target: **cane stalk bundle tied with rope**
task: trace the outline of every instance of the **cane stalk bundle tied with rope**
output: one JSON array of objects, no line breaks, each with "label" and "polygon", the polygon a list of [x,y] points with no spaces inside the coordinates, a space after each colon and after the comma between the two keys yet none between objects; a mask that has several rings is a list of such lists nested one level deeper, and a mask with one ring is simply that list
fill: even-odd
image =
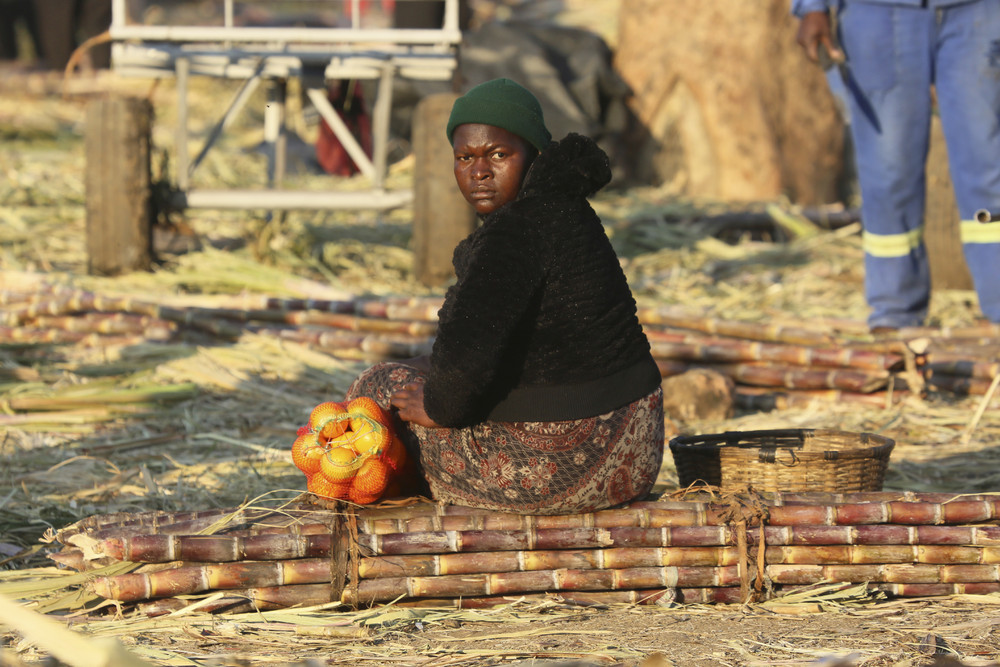
[{"label": "cane stalk bundle tied with rope", "polygon": [[89,574],[88,594],[133,605],[153,615],[201,602],[189,596],[213,596],[205,612],[338,602],[353,606],[387,604],[487,607],[526,597],[552,595],[577,604],[753,603],[772,599],[813,585],[857,584],[894,596],[918,596],[1000,592],[1000,496],[889,492],[829,493],[768,493],[747,489],[731,492],[701,485],[659,500],[585,514],[533,516],[419,502],[362,507],[305,496],[275,508],[255,507],[184,513],[119,514],[88,518],[58,532],[55,540],[64,546],[53,558]]}]

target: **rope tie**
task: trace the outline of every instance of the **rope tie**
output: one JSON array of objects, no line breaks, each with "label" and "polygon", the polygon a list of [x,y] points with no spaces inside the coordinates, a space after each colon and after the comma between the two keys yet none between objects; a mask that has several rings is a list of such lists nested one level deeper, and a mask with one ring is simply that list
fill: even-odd
[{"label": "rope tie", "polygon": [[[737,572],[740,579],[741,599],[744,604],[758,601],[771,595],[773,587],[766,575],[766,549],[765,526],[770,514],[766,499],[749,485],[744,490],[724,493],[720,487],[707,484],[700,479],[674,494],[669,497],[682,500],[691,494],[708,493],[713,509],[725,523],[735,544],[738,554]],[[749,528],[758,526],[757,552],[750,550]]]},{"label": "rope tie", "polygon": [[[762,599],[766,594],[770,594],[772,587],[766,575],[766,550],[765,527],[769,512],[765,499],[748,484],[745,491],[722,494],[719,504],[723,507],[715,509],[734,533],[738,555],[738,574],[740,579],[741,599],[744,604],[756,602]],[[758,527],[757,551],[750,550],[749,528]]]}]

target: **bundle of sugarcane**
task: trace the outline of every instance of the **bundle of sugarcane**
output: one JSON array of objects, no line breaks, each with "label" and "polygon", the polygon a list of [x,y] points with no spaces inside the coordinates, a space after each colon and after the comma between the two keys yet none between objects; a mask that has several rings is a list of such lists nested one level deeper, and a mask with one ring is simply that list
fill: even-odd
[{"label": "bundle of sugarcane", "polygon": [[[749,601],[820,583],[865,583],[899,597],[1000,592],[1000,494],[969,495],[877,492],[846,494],[761,494],[750,492],[722,495],[690,494],[688,499],[650,501],[586,514],[531,516],[428,503],[361,508],[343,504],[321,505],[308,495],[274,509],[249,507],[193,513],[121,514],[93,517],[61,530],[56,537],[64,548],[51,556],[60,563],[94,573],[87,589],[98,597],[136,605],[152,615],[194,603],[206,611],[267,608],[335,601],[354,606],[388,603],[488,606],[527,596],[553,595],[581,604],[672,601],[705,603]],[[107,567],[130,565],[106,575]]]},{"label": "bundle of sugarcane", "polygon": [[[757,409],[801,404],[823,399],[884,405],[927,389],[960,395],[990,394],[990,381],[999,375],[996,340],[1000,326],[992,325],[954,329],[909,329],[887,338],[874,339],[857,323],[767,322],[745,322],[706,317],[673,308],[640,308],[638,314],[664,378],[695,368],[710,368],[734,380],[740,405]],[[0,292],[0,341],[27,343],[68,343],[84,345],[212,339],[233,340],[245,332],[299,342],[341,357],[371,361],[405,358],[427,353],[433,343],[441,297],[411,298],[361,298],[341,300],[281,299],[266,297],[242,297],[240,307],[168,306],[133,298],[103,296],[89,291],[53,288],[31,292]],[[770,394],[771,399],[759,399],[762,388]]]},{"label": "bundle of sugarcane", "polygon": [[212,339],[234,340],[246,332],[300,342],[339,356],[375,360],[410,357],[429,352],[436,329],[436,317],[441,299],[401,298],[330,300],[260,298],[242,299],[243,307],[211,308],[196,306],[168,306],[130,297],[110,297],[83,290],[52,289],[29,293],[5,291],[0,296],[0,341],[25,344],[60,343],[87,346],[179,341],[208,342]]},{"label": "bundle of sugarcane", "polygon": [[749,409],[769,409],[810,403],[819,400],[888,406],[906,396],[922,394],[929,390],[962,396],[991,396],[995,404],[996,378],[1000,376],[1000,365],[995,361],[1000,352],[1000,325],[989,324],[959,328],[909,328],[877,339],[843,323],[816,330],[808,323],[773,322],[765,324],[702,318],[674,309],[640,309],[639,315],[651,344],[651,348],[664,378],[695,368],[710,368],[728,377],[735,383],[737,404]]}]

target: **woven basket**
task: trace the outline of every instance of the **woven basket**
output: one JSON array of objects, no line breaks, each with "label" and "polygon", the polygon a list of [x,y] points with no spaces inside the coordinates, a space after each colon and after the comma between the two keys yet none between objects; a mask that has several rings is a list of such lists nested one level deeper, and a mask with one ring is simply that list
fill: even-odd
[{"label": "woven basket", "polygon": [[889,458],[895,443],[892,439],[873,434],[817,429],[786,429],[778,430],[749,431],[673,438],[669,444],[676,465],[680,486],[686,487],[699,480],[727,491],[734,491],[751,486],[756,490],[770,492],[846,492],[881,491]]}]

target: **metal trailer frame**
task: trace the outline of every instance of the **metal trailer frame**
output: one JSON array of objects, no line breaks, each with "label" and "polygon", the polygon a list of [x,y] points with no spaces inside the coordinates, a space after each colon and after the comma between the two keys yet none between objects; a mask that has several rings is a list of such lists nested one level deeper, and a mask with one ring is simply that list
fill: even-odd
[{"label": "metal trailer frame", "polygon": [[[233,0],[224,0],[224,26],[153,26],[128,24],[127,0],[112,0],[112,69],[123,76],[175,77],[178,111],[175,134],[176,164],[176,189],[170,203],[175,208],[256,209],[363,209],[386,210],[412,204],[413,190],[388,190],[386,186],[389,127],[394,77],[424,80],[450,80],[457,66],[457,48],[461,40],[458,0],[445,0],[444,24],[438,29],[364,29],[360,27],[360,0],[352,0],[352,25],[348,28],[243,27],[234,25]],[[281,189],[286,166],[285,103],[288,79],[298,77],[306,94],[372,187],[366,190],[345,192]],[[264,140],[267,158],[267,189],[192,189],[190,179],[207,154],[262,82],[268,83],[268,101],[264,116]],[[188,152],[188,85],[193,74],[243,80],[242,85],[194,158]],[[326,82],[333,79],[369,79],[378,81],[372,116],[372,158],[368,157],[328,100]]]}]

